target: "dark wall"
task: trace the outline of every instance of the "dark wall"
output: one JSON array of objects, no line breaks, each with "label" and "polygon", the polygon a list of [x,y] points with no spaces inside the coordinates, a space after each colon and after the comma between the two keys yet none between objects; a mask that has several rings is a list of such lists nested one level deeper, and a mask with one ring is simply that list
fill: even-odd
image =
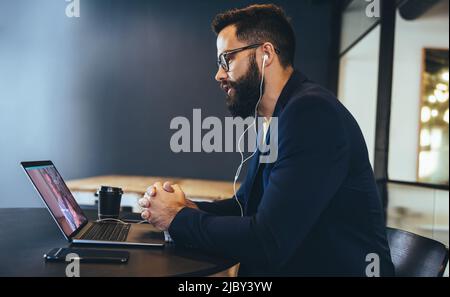
[{"label": "dark wall", "polygon": [[[213,116],[224,117],[228,115],[224,102],[224,96],[214,80],[216,54],[215,37],[210,28],[211,19],[217,13],[229,8],[247,5],[250,1],[143,1],[81,0],[81,18],[67,18],[65,14],[66,1],[0,0],[0,207],[17,206],[36,206],[40,204],[31,186],[19,167],[21,160],[52,159],[65,178],[69,179],[106,174],[157,175],[232,180],[240,158],[238,153],[173,153],[168,142],[174,131],[169,130],[169,123],[176,116],[192,117],[192,108],[202,108],[202,117]],[[296,66],[311,78],[326,86],[330,86],[330,58],[332,1],[273,1],[282,5],[292,18],[298,40],[297,61]]]}]

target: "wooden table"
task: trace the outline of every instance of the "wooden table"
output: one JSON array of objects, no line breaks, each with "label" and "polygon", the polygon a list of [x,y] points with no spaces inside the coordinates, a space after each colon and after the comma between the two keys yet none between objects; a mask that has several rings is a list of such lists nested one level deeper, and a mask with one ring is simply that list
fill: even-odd
[{"label": "wooden table", "polygon": [[[234,194],[232,182],[217,181],[209,180],[191,179],[168,177],[125,176],[119,175],[108,175],[68,181],[67,185],[72,192],[78,192],[95,193],[100,186],[104,185],[122,188],[125,193],[143,195],[149,186],[158,181],[171,181],[180,185],[187,197],[196,200],[216,201],[226,199],[232,198]],[[214,274],[214,276],[236,276],[238,270],[239,264],[238,264],[222,272]],[[241,185],[237,184],[236,189]]]},{"label": "wooden table", "polygon": [[[67,263],[53,263],[44,261],[43,254],[54,248],[71,246],[64,238],[48,211],[42,208],[18,209],[2,208],[0,212],[1,223],[0,228],[1,243],[0,248],[0,277],[26,276],[35,277],[53,276],[58,277],[64,277]],[[224,259],[219,256],[197,250],[184,248],[169,244],[164,247],[143,247],[92,245],[71,245],[77,248],[88,249],[117,250],[127,250],[130,254],[130,260],[125,264],[82,263],[80,267],[80,276],[113,277],[186,276],[233,276],[235,272],[233,269],[234,261]],[[91,219],[95,219],[96,211],[85,210],[85,214]]]},{"label": "wooden table", "polygon": [[[158,181],[171,181],[179,184],[187,196],[187,197],[214,201],[231,198],[234,195],[232,182],[193,179],[189,179],[169,177],[156,177],[134,176],[108,175],[69,181],[67,184],[69,188],[72,192],[95,192],[101,185],[105,185],[122,188],[125,193],[133,193],[143,195],[149,186]],[[236,185],[237,189],[240,185]]]}]

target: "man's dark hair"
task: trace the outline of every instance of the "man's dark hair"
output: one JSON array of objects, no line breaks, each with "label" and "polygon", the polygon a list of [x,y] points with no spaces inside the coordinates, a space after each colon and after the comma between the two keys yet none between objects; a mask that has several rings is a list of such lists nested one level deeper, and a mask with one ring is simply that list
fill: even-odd
[{"label": "man's dark hair", "polygon": [[272,4],[264,4],[262,5],[253,5],[240,9],[233,9],[216,15],[212,23],[213,30],[217,35],[225,28],[231,25],[236,25],[237,40],[250,43],[257,43],[270,42],[280,51],[279,55],[280,61],[283,67],[293,66],[294,62],[296,42],[294,32],[289,20],[282,8]]}]

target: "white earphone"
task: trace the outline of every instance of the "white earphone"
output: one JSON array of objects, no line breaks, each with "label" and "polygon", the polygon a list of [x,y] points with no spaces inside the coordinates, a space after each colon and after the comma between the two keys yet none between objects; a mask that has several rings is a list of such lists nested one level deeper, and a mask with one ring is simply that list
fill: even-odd
[{"label": "white earphone", "polygon": [[234,197],[240,208],[241,216],[242,218],[244,215],[242,206],[240,202],[237,197],[236,184],[240,174],[243,165],[256,154],[257,148],[255,150],[250,156],[244,159],[243,153],[240,147],[241,141],[246,132],[253,126],[255,130],[256,136],[257,134],[256,124],[257,118],[257,113],[259,105],[263,95],[263,87],[265,74],[265,70],[266,62],[269,57],[268,54],[264,54],[263,59],[261,75],[260,92],[260,96],[255,108],[254,118],[254,122],[244,130],[238,141],[238,149],[241,156],[241,162],[236,172],[233,183]]}]

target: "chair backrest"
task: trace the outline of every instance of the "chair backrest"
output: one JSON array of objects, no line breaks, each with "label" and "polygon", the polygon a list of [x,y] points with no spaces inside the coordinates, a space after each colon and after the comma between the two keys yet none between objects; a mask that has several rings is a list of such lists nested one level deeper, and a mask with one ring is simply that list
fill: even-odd
[{"label": "chair backrest", "polygon": [[387,228],[387,237],[390,248],[392,260],[396,271],[396,276],[403,277],[439,277],[443,276],[448,261],[449,253],[448,248],[443,244],[435,240],[423,237],[413,233],[393,228]]}]

